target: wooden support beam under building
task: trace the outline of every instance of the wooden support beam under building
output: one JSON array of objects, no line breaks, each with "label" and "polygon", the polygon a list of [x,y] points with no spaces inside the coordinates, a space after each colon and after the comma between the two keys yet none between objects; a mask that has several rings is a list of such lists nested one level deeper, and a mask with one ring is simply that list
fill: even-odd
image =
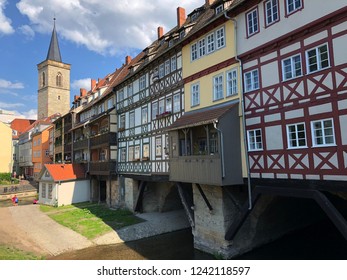
[{"label": "wooden support beam under building", "polygon": [[336,208],[323,193],[317,190],[310,189],[279,187],[260,186],[256,186],[252,192],[252,202],[253,208],[249,210],[249,203],[247,202],[243,207],[240,214],[230,226],[227,231],[225,235],[225,240],[232,240],[235,236],[254,207],[261,195],[273,195],[290,197],[305,198],[314,199],[331,220],[337,228],[347,241],[347,222],[341,214]]},{"label": "wooden support beam under building", "polygon": [[192,209],[193,205],[192,204],[188,202],[187,196],[187,192],[181,183],[177,182],[176,184],[180,198],[188,218],[190,224],[193,229],[195,227],[194,214],[193,210]]}]

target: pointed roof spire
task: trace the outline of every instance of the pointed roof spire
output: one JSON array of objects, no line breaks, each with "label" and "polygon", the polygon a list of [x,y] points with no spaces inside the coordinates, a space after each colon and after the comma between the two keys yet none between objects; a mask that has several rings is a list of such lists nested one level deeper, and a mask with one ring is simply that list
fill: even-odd
[{"label": "pointed roof spire", "polygon": [[51,60],[55,61],[62,62],[59,46],[58,41],[57,35],[55,27],[55,22],[56,18],[54,18],[54,26],[52,34],[49,48],[46,60]]}]

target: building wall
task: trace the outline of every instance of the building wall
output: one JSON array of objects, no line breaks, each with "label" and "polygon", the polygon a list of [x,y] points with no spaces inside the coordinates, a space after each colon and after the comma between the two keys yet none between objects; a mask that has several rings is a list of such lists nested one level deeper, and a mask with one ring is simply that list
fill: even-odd
[{"label": "building wall", "polygon": [[5,172],[12,172],[12,156],[13,158],[12,151],[12,129],[7,125],[1,122],[0,123],[0,141],[1,145],[0,154],[0,173]]}]

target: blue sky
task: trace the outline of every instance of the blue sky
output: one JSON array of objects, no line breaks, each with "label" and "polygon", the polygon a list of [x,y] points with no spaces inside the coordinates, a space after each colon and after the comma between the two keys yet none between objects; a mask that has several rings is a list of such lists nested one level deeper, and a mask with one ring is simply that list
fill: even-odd
[{"label": "blue sky", "polygon": [[19,117],[36,118],[37,108],[37,64],[45,60],[47,55],[53,24],[53,18],[56,17],[56,27],[63,62],[71,64],[71,98],[78,93],[80,87],[90,88],[90,79],[101,78],[112,72],[122,64],[126,55],[134,56],[156,39],[158,26],[164,27],[164,32],[168,31],[176,25],[176,8],[180,6],[186,9],[186,15],[194,9],[204,4],[204,0],[100,0],[0,0],[0,109],[12,111]]}]

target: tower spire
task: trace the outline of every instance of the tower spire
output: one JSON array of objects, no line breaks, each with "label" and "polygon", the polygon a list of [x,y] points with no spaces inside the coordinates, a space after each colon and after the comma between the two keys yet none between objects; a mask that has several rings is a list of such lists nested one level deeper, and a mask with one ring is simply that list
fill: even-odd
[{"label": "tower spire", "polygon": [[50,44],[46,60],[51,60],[55,61],[62,62],[59,46],[58,41],[55,25],[56,18],[54,16],[54,25],[51,38]]}]

